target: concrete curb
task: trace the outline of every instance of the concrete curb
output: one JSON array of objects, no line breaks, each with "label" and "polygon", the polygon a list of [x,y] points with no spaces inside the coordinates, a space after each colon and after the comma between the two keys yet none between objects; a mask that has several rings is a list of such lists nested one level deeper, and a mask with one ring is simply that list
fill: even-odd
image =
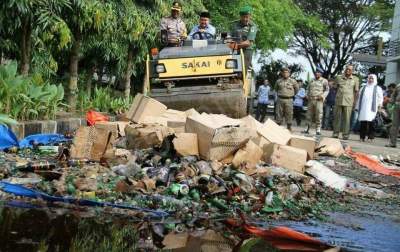
[{"label": "concrete curb", "polygon": [[[77,130],[81,126],[86,126],[87,124],[85,118],[59,118],[61,119],[49,120],[37,120],[21,122],[15,125],[12,125],[11,128],[14,133],[17,137],[20,140],[30,135],[39,134],[65,134],[72,133]],[[110,121],[115,121],[117,118],[113,115],[108,115]]]},{"label": "concrete curb", "polygon": [[15,125],[12,125],[11,128],[19,140],[30,135],[39,134],[57,134],[55,133],[63,134],[72,133],[76,130],[81,126],[86,124],[86,119],[80,118],[70,118],[66,119],[65,118],[61,119],[51,120],[38,121],[40,120],[21,122]]}]

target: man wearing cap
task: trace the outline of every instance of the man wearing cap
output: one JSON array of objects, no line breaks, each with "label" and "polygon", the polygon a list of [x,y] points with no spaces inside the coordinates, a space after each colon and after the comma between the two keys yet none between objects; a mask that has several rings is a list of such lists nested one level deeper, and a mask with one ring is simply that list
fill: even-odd
[{"label": "man wearing cap", "polygon": [[167,32],[168,42],[167,46],[174,47],[179,46],[181,45],[181,41],[185,40],[187,36],[187,32],[185,24],[181,18],[180,17],[182,10],[180,3],[176,2],[174,2],[171,8],[171,15],[162,19],[161,21],[160,28],[161,31],[165,31]]},{"label": "man wearing cap", "polygon": [[255,47],[255,43],[256,36],[258,29],[257,25],[251,20],[251,16],[252,8],[249,6],[244,6],[240,11],[240,20],[234,22],[231,29],[231,36],[234,38],[235,42],[232,42],[231,47],[235,49],[243,49],[244,52],[246,69],[248,69],[251,65],[253,51]]},{"label": "man wearing cap", "polygon": [[308,134],[311,125],[314,121],[316,125],[316,135],[321,135],[321,126],[323,114],[323,103],[329,92],[328,81],[322,77],[323,70],[321,68],[317,67],[315,74],[315,78],[309,85],[307,91],[308,106],[307,121],[307,127],[304,133]]},{"label": "man wearing cap", "polygon": [[277,111],[277,122],[280,126],[283,121],[284,117],[286,122],[288,130],[291,130],[291,128],[293,117],[293,99],[295,95],[298,92],[299,88],[296,81],[290,77],[290,72],[288,68],[282,68],[281,73],[282,78],[279,79],[276,84],[278,98],[277,105],[278,106]]},{"label": "man wearing cap", "polygon": [[209,23],[210,21],[210,13],[206,11],[200,13],[200,17],[199,24],[193,27],[191,31],[188,36],[188,39],[204,40],[208,40],[216,38],[215,37],[216,32],[216,28]]},{"label": "man wearing cap", "polygon": [[350,132],[350,121],[352,110],[355,105],[355,103],[359,89],[359,78],[353,75],[353,65],[347,65],[344,74],[339,76],[335,79],[335,83],[337,88],[336,99],[334,110],[334,127],[333,137],[338,139],[340,131],[342,131],[343,139],[348,140]]}]

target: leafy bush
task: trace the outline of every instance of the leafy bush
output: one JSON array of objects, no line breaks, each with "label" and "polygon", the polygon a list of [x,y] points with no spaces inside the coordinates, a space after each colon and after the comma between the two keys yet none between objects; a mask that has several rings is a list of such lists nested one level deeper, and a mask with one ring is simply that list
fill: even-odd
[{"label": "leafy bush", "polygon": [[108,87],[104,88],[99,88],[95,87],[93,97],[89,97],[85,91],[79,91],[78,101],[79,107],[81,111],[86,111],[92,109],[103,112],[114,113],[118,114],[127,110],[132,102],[132,98],[126,98],[120,97],[114,98],[112,89]]},{"label": "leafy bush", "polygon": [[0,114],[0,125],[4,125],[7,126],[15,124],[17,124],[17,121],[16,121],[8,116],[3,114]]},{"label": "leafy bush", "polygon": [[60,85],[53,85],[46,83],[36,83],[32,78],[20,75],[17,74],[17,63],[14,61],[5,65],[0,65],[0,112],[18,120],[43,119],[54,119],[57,111],[61,108],[67,106],[63,103],[64,93],[64,88]]}]

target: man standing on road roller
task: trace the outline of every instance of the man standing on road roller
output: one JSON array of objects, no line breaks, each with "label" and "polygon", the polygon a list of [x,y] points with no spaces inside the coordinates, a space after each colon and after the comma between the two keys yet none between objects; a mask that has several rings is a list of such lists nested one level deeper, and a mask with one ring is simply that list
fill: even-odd
[{"label": "man standing on road roller", "polygon": [[[165,42],[168,47],[177,47],[182,45],[182,41],[186,40],[187,34],[186,25],[180,17],[182,11],[182,7],[180,3],[174,2],[171,8],[171,15],[167,17],[162,18],[160,26],[162,41]],[[165,34],[168,38],[163,38]]]},{"label": "man standing on road roller", "polygon": [[234,22],[231,29],[231,35],[236,41],[231,43],[231,48],[238,50],[243,49],[245,60],[246,70],[251,66],[253,50],[255,49],[255,42],[256,36],[258,29],[257,25],[251,20],[251,15],[252,9],[250,6],[246,6],[240,9],[240,20]]},{"label": "man standing on road roller", "polygon": [[299,88],[296,81],[290,77],[290,70],[287,68],[282,68],[281,73],[281,78],[277,81],[276,86],[278,98],[277,105],[278,106],[277,111],[277,122],[280,126],[282,124],[284,117],[287,125],[287,127],[291,132],[292,128],[291,128],[293,117],[293,98],[298,91]]},{"label": "man standing on road roller", "polygon": [[353,65],[347,65],[344,74],[339,76],[335,79],[335,83],[337,88],[336,101],[334,109],[334,127],[333,137],[338,139],[340,131],[341,131],[344,140],[348,140],[350,133],[350,120],[353,108],[357,99],[357,95],[359,90],[359,78],[353,75]]},{"label": "man standing on road roller", "polygon": [[329,92],[328,81],[322,77],[323,70],[321,68],[317,67],[315,74],[315,78],[309,85],[307,89],[308,108],[307,115],[307,127],[304,133],[308,134],[311,125],[314,121],[316,125],[316,135],[321,135],[321,127],[323,115],[323,103]]}]

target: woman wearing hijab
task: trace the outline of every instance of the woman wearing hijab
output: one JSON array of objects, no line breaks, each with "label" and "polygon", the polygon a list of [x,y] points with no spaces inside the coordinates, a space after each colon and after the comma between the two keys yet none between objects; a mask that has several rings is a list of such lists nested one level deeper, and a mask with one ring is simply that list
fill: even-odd
[{"label": "woman wearing hijab", "polygon": [[374,139],[375,133],[374,123],[373,122],[376,116],[377,112],[381,109],[383,102],[383,92],[381,88],[377,84],[377,76],[374,74],[369,74],[368,77],[367,82],[360,90],[358,99],[356,105],[355,110],[358,111],[359,116],[358,119],[360,123],[360,140],[365,142],[365,138],[368,137],[368,140],[372,141]]}]

